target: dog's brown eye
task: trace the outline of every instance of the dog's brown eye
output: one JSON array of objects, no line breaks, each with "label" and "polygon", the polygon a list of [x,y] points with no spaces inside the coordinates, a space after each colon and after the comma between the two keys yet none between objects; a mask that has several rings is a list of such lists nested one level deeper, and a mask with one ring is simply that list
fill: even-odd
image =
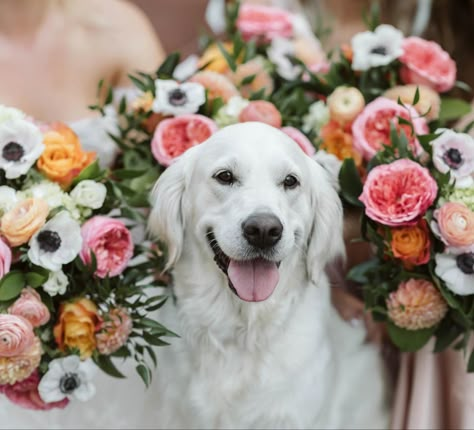
[{"label": "dog's brown eye", "polygon": [[225,170],[226,171],[222,171],[216,174],[214,177],[218,182],[224,185],[231,185],[234,181],[234,177],[231,171]]},{"label": "dog's brown eye", "polygon": [[298,179],[295,176],[290,174],[289,176],[288,174],[283,182],[283,184],[286,189],[293,189],[300,184],[299,183]]}]

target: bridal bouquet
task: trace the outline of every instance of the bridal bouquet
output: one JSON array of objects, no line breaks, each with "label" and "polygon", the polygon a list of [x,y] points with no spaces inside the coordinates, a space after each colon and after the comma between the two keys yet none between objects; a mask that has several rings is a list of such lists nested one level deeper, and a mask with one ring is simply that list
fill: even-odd
[{"label": "bridal bouquet", "polygon": [[133,211],[121,201],[121,187],[98,167],[94,153],[84,151],[77,136],[65,124],[37,125],[18,110],[0,105],[0,391],[13,402],[26,408],[42,410],[66,406],[71,399],[86,401],[94,395],[93,373],[96,366],[112,376],[123,377],[112,361],[112,357],[133,357],[137,362],[137,371],[147,384],[152,376],[148,362],[157,362],[151,345],[165,345],[162,336],[174,334],[145,315],[163,304],[164,296],[147,297],[144,290],[157,285],[151,274],[154,266],[161,264],[159,252],[133,245],[129,222],[124,221]]}]

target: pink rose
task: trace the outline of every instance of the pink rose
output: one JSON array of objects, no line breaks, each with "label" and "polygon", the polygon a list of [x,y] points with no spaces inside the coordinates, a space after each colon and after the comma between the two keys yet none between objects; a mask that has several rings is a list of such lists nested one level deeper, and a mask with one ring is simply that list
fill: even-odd
[{"label": "pink rose", "polygon": [[179,156],[183,154],[186,150],[203,142],[209,138],[218,128],[214,121],[202,115],[195,114],[191,114],[163,120],[158,124],[151,142],[151,148],[153,155],[158,162],[164,166],[169,166]]},{"label": "pink rose", "polygon": [[380,97],[367,105],[361,113],[355,120],[352,126],[353,139],[353,146],[366,160],[370,160],[378,151],[382,149],[382,144],[387,145],[391,145],[390,136],[390,125],[392,122],[399,131],[404,130],[406,136],[413,151],[418,155],[422,152],[422,148],[415,136],[412,134],[410,126],[403,124],[399,124],[398,116],[412,122],[415,134],[426,134],[429,130],[425,119],[419,115],[413,107],[409,106],[403,107],[396,102],[386,98]]},{"label": "pink rose", "polygon": [[133,255],[133,244],[130,232],[121,221],[103,216],[95,216],[83,224],[81,231],[83,242],[83,246],[80,255],[81,260],[86,264],[91,264],[91,250],[95,255],[97,263],[96,275],[101,278],[117,276],[123,272]]},{"label": "pink rose", "polygon": [[428,170],[417,163],[408,159],[401,159],[388,164],[380,165],[372,169],[368,175],[360,199],[365,204],[365,213],[370,218],[385,225],[392,226],[413,225],[422,216],[435,200],[438,189],[437,184],[430,174]]},{"label": "pink rose", "polygon": [[445,92],[449,90],[454,86],[456,79],[456,64],[452,59],[447,52],[442,49],[437,43],[417,37],[409,37],[404,39],[402,46],[404,54],[399,58],[403,65],[401,71],[401,78],[404,83],[411,84],[419,84],[428,86],[438,92]]},{"label": "pink rose", "polygon": [[281,115],[275,105],[270,102],[262,100],[255,101],[251,101],[241,112],[239,116],[239,122],[261,122],[272,126],[278,128],[280,128],[282,124],[282,120]]},{"label": "pink rose", "polygon": [[63,409],[70,401],[66,398],[59,402],[45,403],[40,397],[38,391],[38,385],[40,381],[40,377],[38,372],[36,369],[29,377],[12,385],[8,384],[0,386],[0,392],[6,395],[7,398],[13,403],[26,409],[37,410],[48,410],[56,408]]},{"label": "pink rose", "polygon": [[305,153],[310,156],[314,155],[316,151],[314,147],[310,141],[302,132],[295,128],[290,126],[281,128],[281,130],[296,142]]},{"label": "pink rose", "polygon": [[29,321],[33,327],[38,327],[47,323],[51,317],[48,309],[43,303],[39,294],[31,287],[23,289],[20,296],[7,311],[11,314],[22,317]]},{"label": "pink rose", "polygon": [[435,234],[437,234],[445,244],[451,247],[456,248],[464,252],[474,252],[474,212],[462,203],[448,202],[443,205],[440,209],[434,211],[434,219],[431,226]]},{"label": "pink rose", "polygon": [[254,38],[267,43],[276,37],[290,38],[293,34],[292,15],[285,10],[269,6],[244,4],[240,6],[239,13],[236,24],[238,29],[241,33],[243,38],[247,41]]},{"label": "pink rose", "polygon": [[19,355],[33,345],[35,337],[31,323],[23,317],[7,314],[0,314],[0,357],[13,357]]},{"label": "pink rose", "polygon": [[127,342],[133,328],[133,321],[125,309],[121,308],[114,308],[105,317],[103,323],[99,329],[99,333],[96,335],[97,347],[98,351],[102,354],[108,355],[116,351]]},{"label": "pink rose", "polygon": [[10,271],[10,269],[12,258],[12,254],[11,250],[7,244],[0,238],[0,279]]}]

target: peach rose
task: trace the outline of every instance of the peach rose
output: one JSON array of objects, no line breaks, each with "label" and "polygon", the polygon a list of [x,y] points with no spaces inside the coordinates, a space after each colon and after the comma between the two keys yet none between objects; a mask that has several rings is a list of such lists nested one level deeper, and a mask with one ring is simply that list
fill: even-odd
[{"label": "peach rose", "polygon": [[439,292],[431,282],[421,279],[411,279],[401,283],[396,291],[391,293],[387,301],[388,315],[395,325],[410,330],[417,330],[432,327],[441,321],[448,311],[448,307],[445,301]]},{"label": "peach rose", "polygon": [[10,248],[0,237],[0,279],[10,271],[11,264],[12,258],[12,253]]},{"label": "peach rose", "polygon": [[24,380],[30,376],[38,367],[41,360],[42,352],[41,342],[38,337],[32,335],[32,341],[30,346],[17,355],[9,357],[3,357],[0,353],[0,384],[7,384],[11,385]]},{"label": "peach rose", "polygon": [[429,121],[433,120],[439,117],[441,100],[439,94],[428,86],[411,84],[410,85],[396,86],[387,90],[382,96],[397,102],[399,98],[404,105],[412,105],[417,88],[419,92],[419,100],[417,104],[412,107],[421,115],[425,115],[425,118]]},{"label": "peach rose", "polygon": [[335,156],[340,160],[343,160],[347,158],[352,158],[359,169],[362,165],[362,157],[353,147],[353,142],[352,135],[338,123],[332,120],[321,129],[321,134],[322,142],[319,148]]},{"label": "peach rose", "polygon": [[456,64],[446,51],[443,50],[437,43],[417,37],[409,37],[404,39],[402,46],[404,53],[399,59],[403,65],[400,71],[400,75],[403,82],[409,84],[417,84],[426,85],[438,92],[445,92],[450,90],[454,85],[456,81]]},{"label": "peach rose", "polygon": [[364,109],[365,103],[363,95],[357,88],[353,87],[340,86],[336,88],[334,92],[328,97],[327,102],[331,119],[342,124],[348,123],[354,120],[360,112]]},{"label": "peach rose", "polygon": [[132,320],[125,309],[119,308],[114,308],[104,317],[104,322],[99,332],[96,336],[97,344],[97,350],[102,354],[110,354],[116,351],[125,344],[133,328],[133,324]]},{"label": "peach rose", "polygon": [[394,257],[399,258],[407,269],[411,269],[413,266],[425,264],[430,260],[430,245],[431,245],[428,227],[425,220],[421,220],[417,225],[409,226],[391,229],[391,239],[390,246]]},{"label": "peach rose", "polygon": [[207,91],[207,97],[210,101],[220,97],[226,104],[232,96],[240,96],[239,92],[232,82],[227,77],[216,72],[205,70],[207,71],[198,72],[187,81],[198,83],[204,86]]},{"label": "peach rose", "polygon": [[19,316],[6,314],[0,314],[0,357],[13,357],[20,354],[32,346],[34,339],[34,334],[32,324],[24,318]]},{"label": "peach rose", "polygon": [[44,141],[45,149],[42,154],[37,163],[38,169],[48,177],[52,181],[59,183],[63,188],[67,188],[75,177],[86,167],[94,161],[96,156],[95,152],[86,152],[82,150],[78,137],[70,128],[63,124],[58,123],[52,126],[44,135]]},{"label": "peach rose", "polygon": [[278,128],[280,128],[282,124],[282,120],[280,112],[277,109],[274,104],[270,102],[262,100],[258,100],[256,101],[251,101],[241,112],[239,116],[239,121],[242,122],[253,122],[251,121],[261,122],[272,126]]},{"label": "peach rose", "polygon": [[[263,95],[268,96],[273,92],[273,81],[269,73],[265,70],[264,61],[260,56],[238,66],[235,72],[231,75],[231,79],[234,84],[235,85],[240,88],[241,95],[245,98],[249,98],[252,93],[257,92],[262,89],[266,90]],[[254,75],[253,79],[249,84],[242,85],[244,78]]]},{"label": "peach rose", "polygon": [[474,212],[470,210],[467,206],[461,203],[449,202],[434,211],[434,219],[431,225],[433,230],[442,240],[448,246],[465,251],[474,251]]},{"label": "peach rose", "polygon": [[90,357],[96,348],[96,342],[95,335],[99,321],[98,310],[95,304],[90,300],[86,298],[82,298],[74,301],[61,304],[59,311],[59,319],[53,330],[55,340],[60,350],[64,351],[67,348],[77,348],[80,352],[81,359],[86,359]]},{"label": "peach rose", "polygon": [[32,287],[28,287],[23,289],[20,296],[8,310],[9,314],[20,316],[29,321],[33,327],[38,327],[47,323],[51,317],[48,309],[42,301],[40,296]]},{"label": "peach rose", "polygon": [[11,247],[15,247],[27,243],[30,239],[45,223],[49,212],[48,204],[44,200],[35,198],[29,198],[18,203],[8,212],[2,217],[0,225],[0,232],[7,240]]}]

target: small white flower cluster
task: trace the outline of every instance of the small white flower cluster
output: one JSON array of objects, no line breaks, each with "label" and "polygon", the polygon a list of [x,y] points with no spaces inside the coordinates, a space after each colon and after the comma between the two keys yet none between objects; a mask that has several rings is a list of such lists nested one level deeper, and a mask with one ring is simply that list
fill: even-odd
[{"label": "small white flower cluster", "polygon": [[239,116],[243,109],[249,105],[250,101],[239,96],[232,96],[226,104],[219,109],[217,113],[213,118],[219,127],[222,128],[229,125],[236,124],[239,122]]}]

